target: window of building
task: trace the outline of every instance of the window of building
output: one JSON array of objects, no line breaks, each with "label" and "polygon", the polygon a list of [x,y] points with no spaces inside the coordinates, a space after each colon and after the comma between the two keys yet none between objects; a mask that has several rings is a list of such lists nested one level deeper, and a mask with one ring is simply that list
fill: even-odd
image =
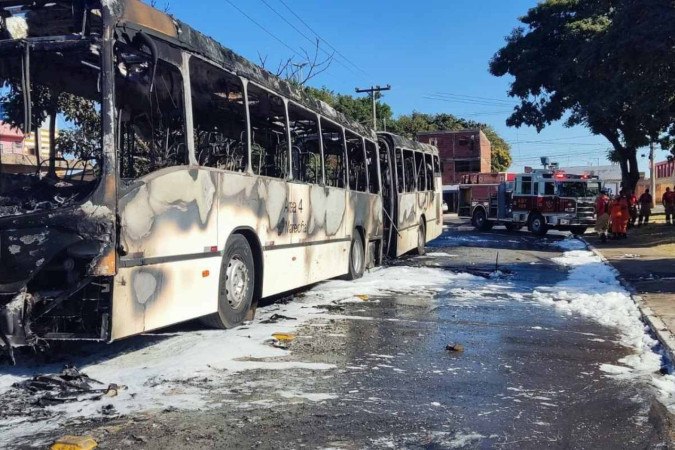
[{"label": "window of building", "polygon": [[352,132],[347,130],[345,130],[348,157],[349,171],[349,189],[362,192],[367,192],[368,188],[367,177],[367,169],[363,139]]},{"label": "window of building", "polygon": [[405,170],[403,160],[403,149],[396,149],[395,153],[396,157],[397,178],[398,192],[401,193],[405,192],[405,175],[404,177]]},{"label": "window of building", "polygon": [[428,191],[434,191],[434,172],[433,167],[432,156],[428,154],[425,154],[425,162],[424,166],[425,166],[427,186],[426,186]]},{"label": "window of building", "polygon": [[539,183],[535,182],[534,184],[533,182],[533,193],[534,195],[538,195],[539,193]]},{"label": "window of building", "polygon": [[334,187],[344,188],[346,171],[345,160],[345,148],[342,127],[335,124],[322,118],[321,125],[325,166],[326,185]]},{"label": "window of building", "polygon": [[468,173],[479,172],[481,171],[480,164],[480,160],[471,160],[467,161],[455,161],[455,172],[460,173]]},{"label": "window of building", "polygon": [[526,176],[522,177],[521,186],[521,194],[526,195],[530,195],[532,192],[532,177],[524,177]]},{"label": "window of building", "polygon": [[320,142],[318,136],[318,124],[316,114],[305,109],[293,103],[289,103],[288,107],[291,135],[292,153],[293,175],[294,179],[302,182],[319,184],[323,183],[321,152]]},{"label": "window of building", "polygon": [[369,191],[376,194],[380,192],[380,185],[379,181],[378,168],[377,151],[375,143],[365,139],[366,156],[368,171]]},{"label": "window of building", "polygon": [[285,106],[282,98],[263,89],[249,82],[247,89],[249,110],[251,126],[251,166],[254,174],[264,176],[279,178],[288,178],[288,147]]},{"label": "window of building", "polygon": [[188,161],[188,151],[185,142],[184,108],[183,101],[183,84],[181,72],[174,66],[161,60],[157,63],[152,93],[147,84],[137,82],[130,79],[119,79],[117,83],[118,99],[124,99],[118,106],[121,119],[120,150],[120,176],[125,179],[133,179],[163,168],[179,165],[186,165]]},{"label": "window of building", "polygon": [[245,111],[243,86],[239,78],[225,71],[196,58],[192,58],[190,62],[190,71],[194,127],[195,153],[198,163],[204,166],[240,172],[245,171],[248,163],[246,109]]},{"label": "window of building", "polygon": [[414,192],[417,186],[416,172],[415,167],[415,156],[413,151],[407,150],[403,150],[404,168],[404,172],[405,184],[406,192]]}]

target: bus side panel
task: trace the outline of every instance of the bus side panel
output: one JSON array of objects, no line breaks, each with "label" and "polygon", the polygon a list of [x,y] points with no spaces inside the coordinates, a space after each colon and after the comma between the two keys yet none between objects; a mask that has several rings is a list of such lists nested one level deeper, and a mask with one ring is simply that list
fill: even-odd
[{"label": "bus side panel", "polygon": [[399,234],[397,241],[397,256],[400,256],[417,247],[417,231],[419,223],[419,216],[417,213],[417,193],[402,193],[398,194],[398,211],[397,226]]},{"label": "bus side panel", "polygon": [[427,242],[435,239],[442,234],[443,228],[442,194],[442,182],[441,177],[435,177],[434,181],[435,191],[431,193],[432,201],[428,208],[428,214],[430,214],[433,209],[433,220],[429,220],[431,216],[427,216],[427,227],[426,236]]},{"label": "bus side panel", "polygon": [[120,269],[115,278],[113,297],[112,339],[117,339],[204,315],[216,311],[216,294],[219,266],[218,247],[218,203],[217,194],[218,179],[215,173],[193,168],[179,167],[152,173],[119,199],[120,229],[120,243],[125,253],[120,258]]},{"label": "bus side panel", "polygon": [[[293,257],[289,260],[294,274],[290,288],[296,288],[345,274],[347,269],[348,247],[345,243],[348,232],[345,226],[347,217],[352,214],[347,205],[347,193],[345,189],[302,183],[290,183],[291,199],[291,207],[289,211],[289,227],[292,243],[296,246],[291,253]],[[279,292],[278,288],[273,290]]]},{"label": "bus side panel", "polygon": [[[219,255],[214,257],[195,260],[173,262],[141,267],[121,268],[115,279],[112,330],[111,339],[114,340],[167,326],[213,313],[217,311],[217,288],[221,259]],[[210,274],[205,277],[205,270]]]},{"label": "bus side panel", "polygon": [[[383,208],[381,195],[353,191],[349,191],[349,196],[347,222],[346,228],[348,236],[352,237],[353,232],[357,227],[362,229],[364,234],[364,240],[366,255],[369,250],[368,241],[380,239],[383,234]],[[343,265],[345,274],[348,268],[348,265],[349,249]]]}]

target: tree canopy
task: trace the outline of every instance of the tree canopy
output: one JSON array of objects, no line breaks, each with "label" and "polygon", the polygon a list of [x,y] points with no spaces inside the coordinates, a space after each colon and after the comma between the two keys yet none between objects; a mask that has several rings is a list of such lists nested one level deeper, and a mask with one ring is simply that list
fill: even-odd
[{"label": "tree canopy", "polygon": [[[408,115],[402,115],[394,119],[392,108],[378,96],[376,106],[377,110],[378,126],[381,129],[385,128],[389,131],[414,139],[419,132],[444,130],[455,131],[470,128],[480,128],[486,135],[492,146],[492,171],[505,171],[511,164],[510,146],[495,130],[488,125],[457,117],[448,113],[432,114],[414,112]],[[325,88],[304,87],[307,93],[325,102],[347,116],[363,124],[368,124],[372,122],[372,105],[370,97],[354,97],[350,95],[336,93]]]},{"label": "tree canopy", "polygon": [[639,177],[636,149],[659,140],[664,148],[673,148],[675,104],[675,2],[671,0],[546,0],[532,8],[520,21],[524,25],[513,30],[504,47],[497,52],[490,63],[490,72],[497,76],[509,75],[514,77],[508,94],[522,100],[507,121],[508,125],[518,127],[524,125],[535,126],[539,131],[554,121],[563,120],[566,126],[585,125],[595,134],[604,136],[611,144],[622,170],[624,187],[634,189]]}]

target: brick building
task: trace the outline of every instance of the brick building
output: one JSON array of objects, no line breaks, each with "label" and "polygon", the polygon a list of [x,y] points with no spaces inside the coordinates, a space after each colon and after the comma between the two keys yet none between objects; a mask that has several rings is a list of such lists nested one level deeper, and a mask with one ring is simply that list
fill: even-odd
[{"label": "brick building", "polygon": [[491,172],[491,145],[485,134],[480,129],[468,129],[457,131],[446,131],[424,132],[418,133],[417,140],[424,143],[428,143],[438,147],[443,169],[442,177],[444,185],[452,185],[461,183],[464,175]]},{"label": "brick building", "polygon": [[672,191],[675,186],[675,160],[670,161],[666,160],[667,161],[658,162],[654,164],[655,180],[655,191],[654,199],[656,204],[660,204],[664,192],[666,187],[670,187]]}]

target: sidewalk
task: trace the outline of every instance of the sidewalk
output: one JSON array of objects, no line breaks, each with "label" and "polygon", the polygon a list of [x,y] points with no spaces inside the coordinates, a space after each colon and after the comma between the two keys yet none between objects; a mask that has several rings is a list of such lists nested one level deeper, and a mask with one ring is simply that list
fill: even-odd
[{"label": "sidewalk", "polygon": [[603,244],[595,234],[588,233],[584,238],[619,271],[625,282],[635,290],[636,299],[645,318],[650,324],[659,339],[665,346],[672,360],[675,361],[675,225],[665,225],[663,215],[656,214],[654,223],[649,225],[629,230],[627,239],[615,241],[611,240]]}]

